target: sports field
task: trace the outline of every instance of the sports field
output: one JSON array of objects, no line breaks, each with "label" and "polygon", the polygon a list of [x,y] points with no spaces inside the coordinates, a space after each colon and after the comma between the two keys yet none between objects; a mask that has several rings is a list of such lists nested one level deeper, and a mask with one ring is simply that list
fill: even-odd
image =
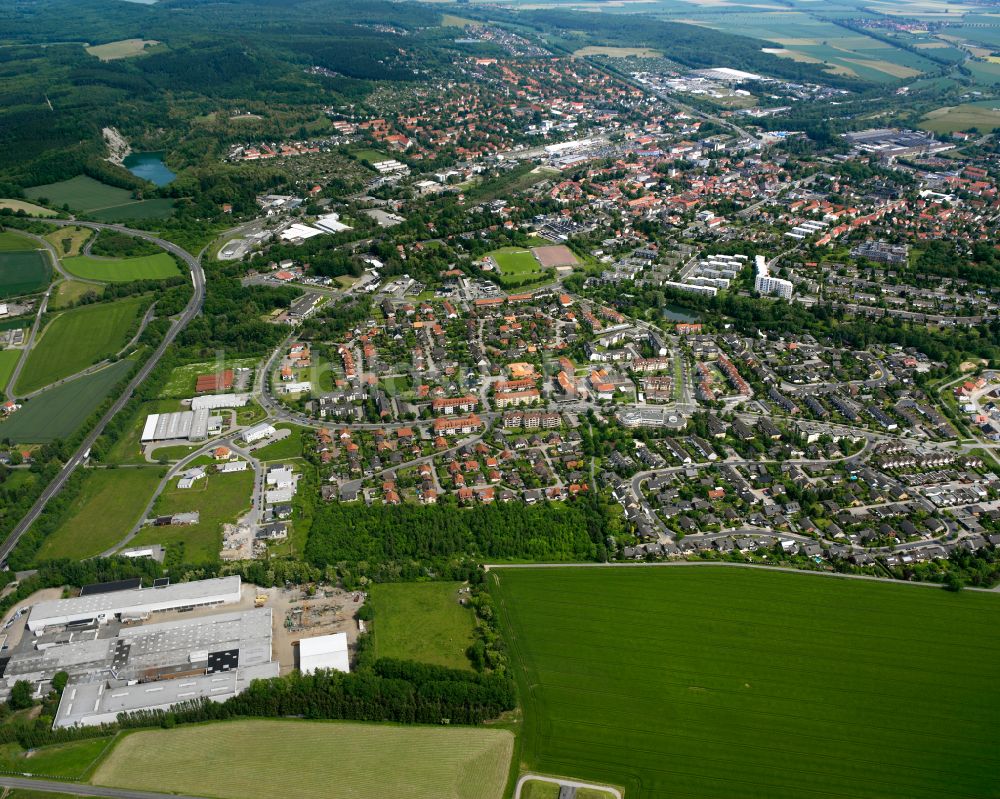
[{"label": "sports field", "polygon": [[172,256],[165,252],[154,255],[131,258],[99,258],[87,256],[81,256],[62,259],[63,267],[70,273],[81,278],[111,282],[123,282],[146,279],[162,279],[179,276],[181,272]]},{"label": "sports field", "polygon": [[473,641],[474,619],[472,610],[459,604],[461,583],[447,582],[430,582],[426,583],[388,583],[375,586],[370,595],[375,614],[374,627],[376,656],[412,660],[455,668],[470,668],[470,662],[465,653]]},{"label": "sports field", "polygon": [[27,394],[80,371],[118,352],[127,342],[135,323],[149,301],[142,297],[129,297],[114,302],[83,306],[61,313],[46,325],[28,358],[16,386],[18,395]]},{"label": "sports field", "polygon": [[39,561],[58,558],[68,558],[79,560],[95,556],[117,544],[140,518],[165,470],[157,465],[140,468],[113,470],[101,469],[89,470],[82,492],[73,502],[69,512],[60,526],[45,539],[35,558]]},{"label": "sports field", "polygon": [[476,728],[451,728],[273,720],[257,720],[198,725],[169,730],[140,731],[124,736],[95,772],[91,782],[99,785],[235,799],[288,796],[303,799],[501,799],[513,746],[513,735],[507,731]]},{"label": "sports field", "polygon": [[35,293],[43,290],[48,284],[51,277],[51,266],[49,258],[42,251],[31,249],[17,251],[5,250],[0,247],[0,298],[13,297]]},{"label": "sports field", "polygon": [[516,247],[505,247],[488,253],[488,257],[494,261],[504,277],[520,279],[528,277],[535,273],[541,273],[542,270],[537,260],[530,250]]},{"label": "sports field", "polygon": [[164,199],[135,200],[129,190],[111,186],[86,176],[81,175],[68,180],[26,188],[25,195],[32,200],[45,200],[51,205],[59,207],[67,204],[71,210],[88,214],[104,221],[122,218],[162,218],[172,214],[172,201]]},{"label": "sports field", "polygon": [[908,797],[995,797],[1000,756],[996,743],[1000,728],[1000,596],[791,573],[696,565],[659,567],[500,569],[490,572],[518,681],[525,717],[521,743],[521,769],[622,786],[628,799],[790,797]]},{"label": "sports field", "polygon": [[4,421],[0,423],[0,440],[8,438],[17,443],[46,443],[72,435],[98,406],[112,388],[122,379],[132,366],[132,361],[123,360],[98,371],[48,390],[24,404],[23,408]]},{"label": "sports field", "polygon": [[254,472],[248,471],[228,474],[209,473],[209,477],[199,480],[191,489],[178,489],[176,480],[172,482],[157,499],[153,512],[159,515],[196,511],[200,512],[200,522],[195,525],[149,528],[141,532],[134,541],[135,545],[158,543],[172,549],[183,549],[181,561],[187,563],[216,562],[221,548],[223,523],[233,522],[250,507],[254,476]]}]

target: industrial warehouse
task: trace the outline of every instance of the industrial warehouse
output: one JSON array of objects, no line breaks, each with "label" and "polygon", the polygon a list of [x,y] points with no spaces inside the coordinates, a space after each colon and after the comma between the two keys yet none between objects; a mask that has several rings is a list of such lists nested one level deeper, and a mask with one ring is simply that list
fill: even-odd
[{"label": "industrial warehouse", "polygon": [[[55,728],[113,723],[121,713],[164,710],[178,703],[206,699],[220,703],[244,691],[253,680],[278,677],[280,668],[274,649],[272,608],[259,606],[265,597],[250,607],[251,593],[239,607],[244,588],[239,575],[184,583],[143,588],[137,580],[87,587],[76,597],[39,602],[30,609],[23,637],[1,661],[0,695],[8,693],[16,681],[27,681],[42,691],[60,671],[70,675],[54,719]],[[349,671],[347,637],[342,633],[303,641],[303,669],[330,668]]]}]

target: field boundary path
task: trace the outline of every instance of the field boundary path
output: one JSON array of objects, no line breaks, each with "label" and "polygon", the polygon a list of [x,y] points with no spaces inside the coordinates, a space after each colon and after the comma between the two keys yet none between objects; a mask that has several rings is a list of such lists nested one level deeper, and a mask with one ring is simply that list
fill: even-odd
[{"label": "field boundary path", "polygon": [[[576,562],[489,564],[483,564],[484,571],[511,569],[605,568],[679,567],[721,567],[751,569],[772,572],[782,572],[857,580],[873,581],[898,585],[907,585],[944,590],[944,584],[934,582],[901,580],[872,575],[835,572],[754,564],[719,561],[691,561],[681,560],[659,561],[640,561],[625,562],[614,561],[602,562]],[[961,590],[989,593],[1000,593],[1000,585],[992,588],[983,588],[967,586]]]},{"label": "field boundary path", "polygon": [[611,786],[563,778],[559,778],[531,773],[527,773],[520,776],[516,784],[514,799],[520,799],[523,785],[530,780],[549,783],[576,789],[593,789],[607,793],[618,799],[622,799],[622,794],[620,790]]},{"label": "field boundary path", "polygon": [[[197,257],[175,244],[146,231],[136,230],[120,225],[70,220],[50,220],[56,226],[75,226],[88,227],[94,230],[109,230],[134,236],[150,242],[175,255],[185,262],[190,270],[193,287],[193,294],[184,310],[173,322],[160,344],[129,382],[126,388],[90,431],[85,436],[76,451],[42,493],[28,512],[12,530],[0,547],[0,562],[6,561],[22,536],[40,515],[51,499],[59,493],[77,468],[86,461],[91,448],[113,417],[120,412],[133,395],[137,387],[146,380],[177,336],[201,310],[205,294],[205,274],[200,262],[201,254]],[[137,794],[88,794],[93,795],[122,796],[137,796]],[[47,292],[43,304],[47,303],[49,296]]]},{"label": "field boundary path", "polygon": [[142,791],[109,788],[79,783],[62,782],[24,778],[0,777],[0,787],[49,793],[68,794],[76,796],[93,797],[109,797],[113,799],[202,799],[198,797]]}]

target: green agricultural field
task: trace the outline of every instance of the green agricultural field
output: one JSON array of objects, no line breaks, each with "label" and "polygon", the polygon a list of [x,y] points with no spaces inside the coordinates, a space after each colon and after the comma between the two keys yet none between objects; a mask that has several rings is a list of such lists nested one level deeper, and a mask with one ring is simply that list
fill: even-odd
[{"label": "green agricultural field", "polygon": [[134,541],[135,545],[160,543],[171,549],[182,550],[180,561],[187,563],[216,562],[221,548],[223,523],[236,522],[237,517],[250,508],[254,477],[254,471],[248,471],[228,474],[209,473],[208,477],[200,480],[190,489],[178,489],[176,480],[158,497],[153,511],[158,515],[195,511],[200,511],[200,522],[195,525],[171,527],[145,528]]},{"label": "green agricultural field", "polygon": [[16,231],[0,231],[0,252],[34,250],[38,248],[38,244],[32,239],[17,232]]},{"label": "green agricultural field", "polygon": [[388,583],[375,586],[370,594],[375,616],[374,625],[376,656],[412,660],[455,668],[469,668],[471,664],[465,652],[473,642],[474,622],[473,612],[458,603],[461,583]]},{"label": "green agricultural field", "polygon": [[38,560],[65,558],[79,560],[95,556],[112,547],[126,535],[141,517],[165,470],[156,466],[114,470],[102,469],[90,470],[81,493],[74,501],[62,524],[45,539],[37,555]]},{"label": "green agricultural field", "polygon": [[87,212],[101,208],[119,205],[134,201],[130,191],[105,184],[86,176],[81,175],[68,180],[26,188],[25,195],[30,199],[46,199],[50,205],[61,207],[66,204],[74,211]]},{"label": "green agricultural field", "polygon": [[124,282],[147,279],[162,279],[179,276],[181,272],[172,256],[163,252],[155,255],[131,258],[101,258],[86,256],[63,258],[62,262],[65,269],[76,277],[111,282]]},{"label": "green agricultural field", "polygon": [[502,798],[513,746],[513,735],[504,730],[271,720],[249,720],[184,727],[172,730],[139,731],[124,736],[95,771],[91,783],[122,788],[212,796],[221,799],[285,796],[307,799],[495,799]]},{"label": "green agricultural field", "polygon": [[172,215],[174,211],[174,201],[166,198],[157,198],[148,200],[136,201],[95,210],[88,213],[96,220],[102,222],[117,222],[138,221],[154,219],[164,219]]},{"label": "green agricultural field", "polygon": [[98,371],[48,390],[26,403],[22,409],[0,423],[0,440],[8,438],[17,443],[46,443],[71,436],[96,409],[115,385],[124,378],[133,364],[131,360],[122,360]]},{"label": "green agricultural field", "polygon": [[35,776],[62,779],[78,779],[86,776],[89,770],[108,747],[113,739],[109,737],[104,737],[47,746],[27,751],[15,743],[0,745],[0,771],[23,773],[29,773]]},{"label": "green agricultural field", "polygon": [[80,175],[69,180],[27,188],[24,193],[29,199],[36,200],[44,199],[51,205],[59,207],[66,205],[73,211],[87,214],[101,221],[114,221],[130,219],[144,219],[165,218],[173,212],[173,201],[169,199],[135,200],[129,190],[110,186],[86,176]]},{"label": "green agricultural field", "polygon": [[0,350],[0,391],[4,390],[22,353],[20,349],[9,349],[5,350]]},{"label": "green agricultural field", "polygon": [[12,297],[35,293],[43,290],[50,282],[52,269],[49,257],[39,250],[8,251],[0,250],[0,298]]},{"label": "green agricultural field", "polygon": [[144,297],[130,297],[110,303],[83,306],[61,313],[46,326],[30,354],[16,386],[19,395],[27,394],[80,371],[116,353],[128,342],[130,334],[148,302]]},{"label": "green agricultural field", "polygon": [[622,786],[628,799],[790,797],[908,798],[996,796],[1000,759],[995,743],[1000,729],[1000,597],[983,593],[952,594],[937,588],[722,566],[498,569],[490,573],[524,708],[521,769]]}]

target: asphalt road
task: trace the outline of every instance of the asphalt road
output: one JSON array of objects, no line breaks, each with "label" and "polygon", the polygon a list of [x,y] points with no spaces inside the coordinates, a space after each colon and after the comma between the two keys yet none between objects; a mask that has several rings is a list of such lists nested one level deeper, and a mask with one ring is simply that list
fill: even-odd
[{"label": "asphalt road", "polygon": [[5,562],[22,536],[40,515],[50,500],[61,491],[73,473],[86,459],[86,455],[114,416],[119,413],[132,396],[137,387],[146,380],[177,336],[201,310],[205,294],[205,277],[199,259],[177,245],[144,231],[130,229],[120,225],[64,220],[46,220],[56,225],[88,227],[97,230],[109,230],[129,234],[153,243],[182,259],[190,268],[194,290],[190,302],[175,320],[160,344],[131,380],[126,388],[83,440],[78,448],[56,477],[44,490],[33,506],[14,528],[0,547],[0,562]]},{"label": "asphalt road", "polygon": [[10,777],[0,777],[0,787],[26,790],[49,793],[56,793],[90,797],[111,797],[115,799],[200,799],[199,797],[110,788],[76,783],[52,781]]}]

